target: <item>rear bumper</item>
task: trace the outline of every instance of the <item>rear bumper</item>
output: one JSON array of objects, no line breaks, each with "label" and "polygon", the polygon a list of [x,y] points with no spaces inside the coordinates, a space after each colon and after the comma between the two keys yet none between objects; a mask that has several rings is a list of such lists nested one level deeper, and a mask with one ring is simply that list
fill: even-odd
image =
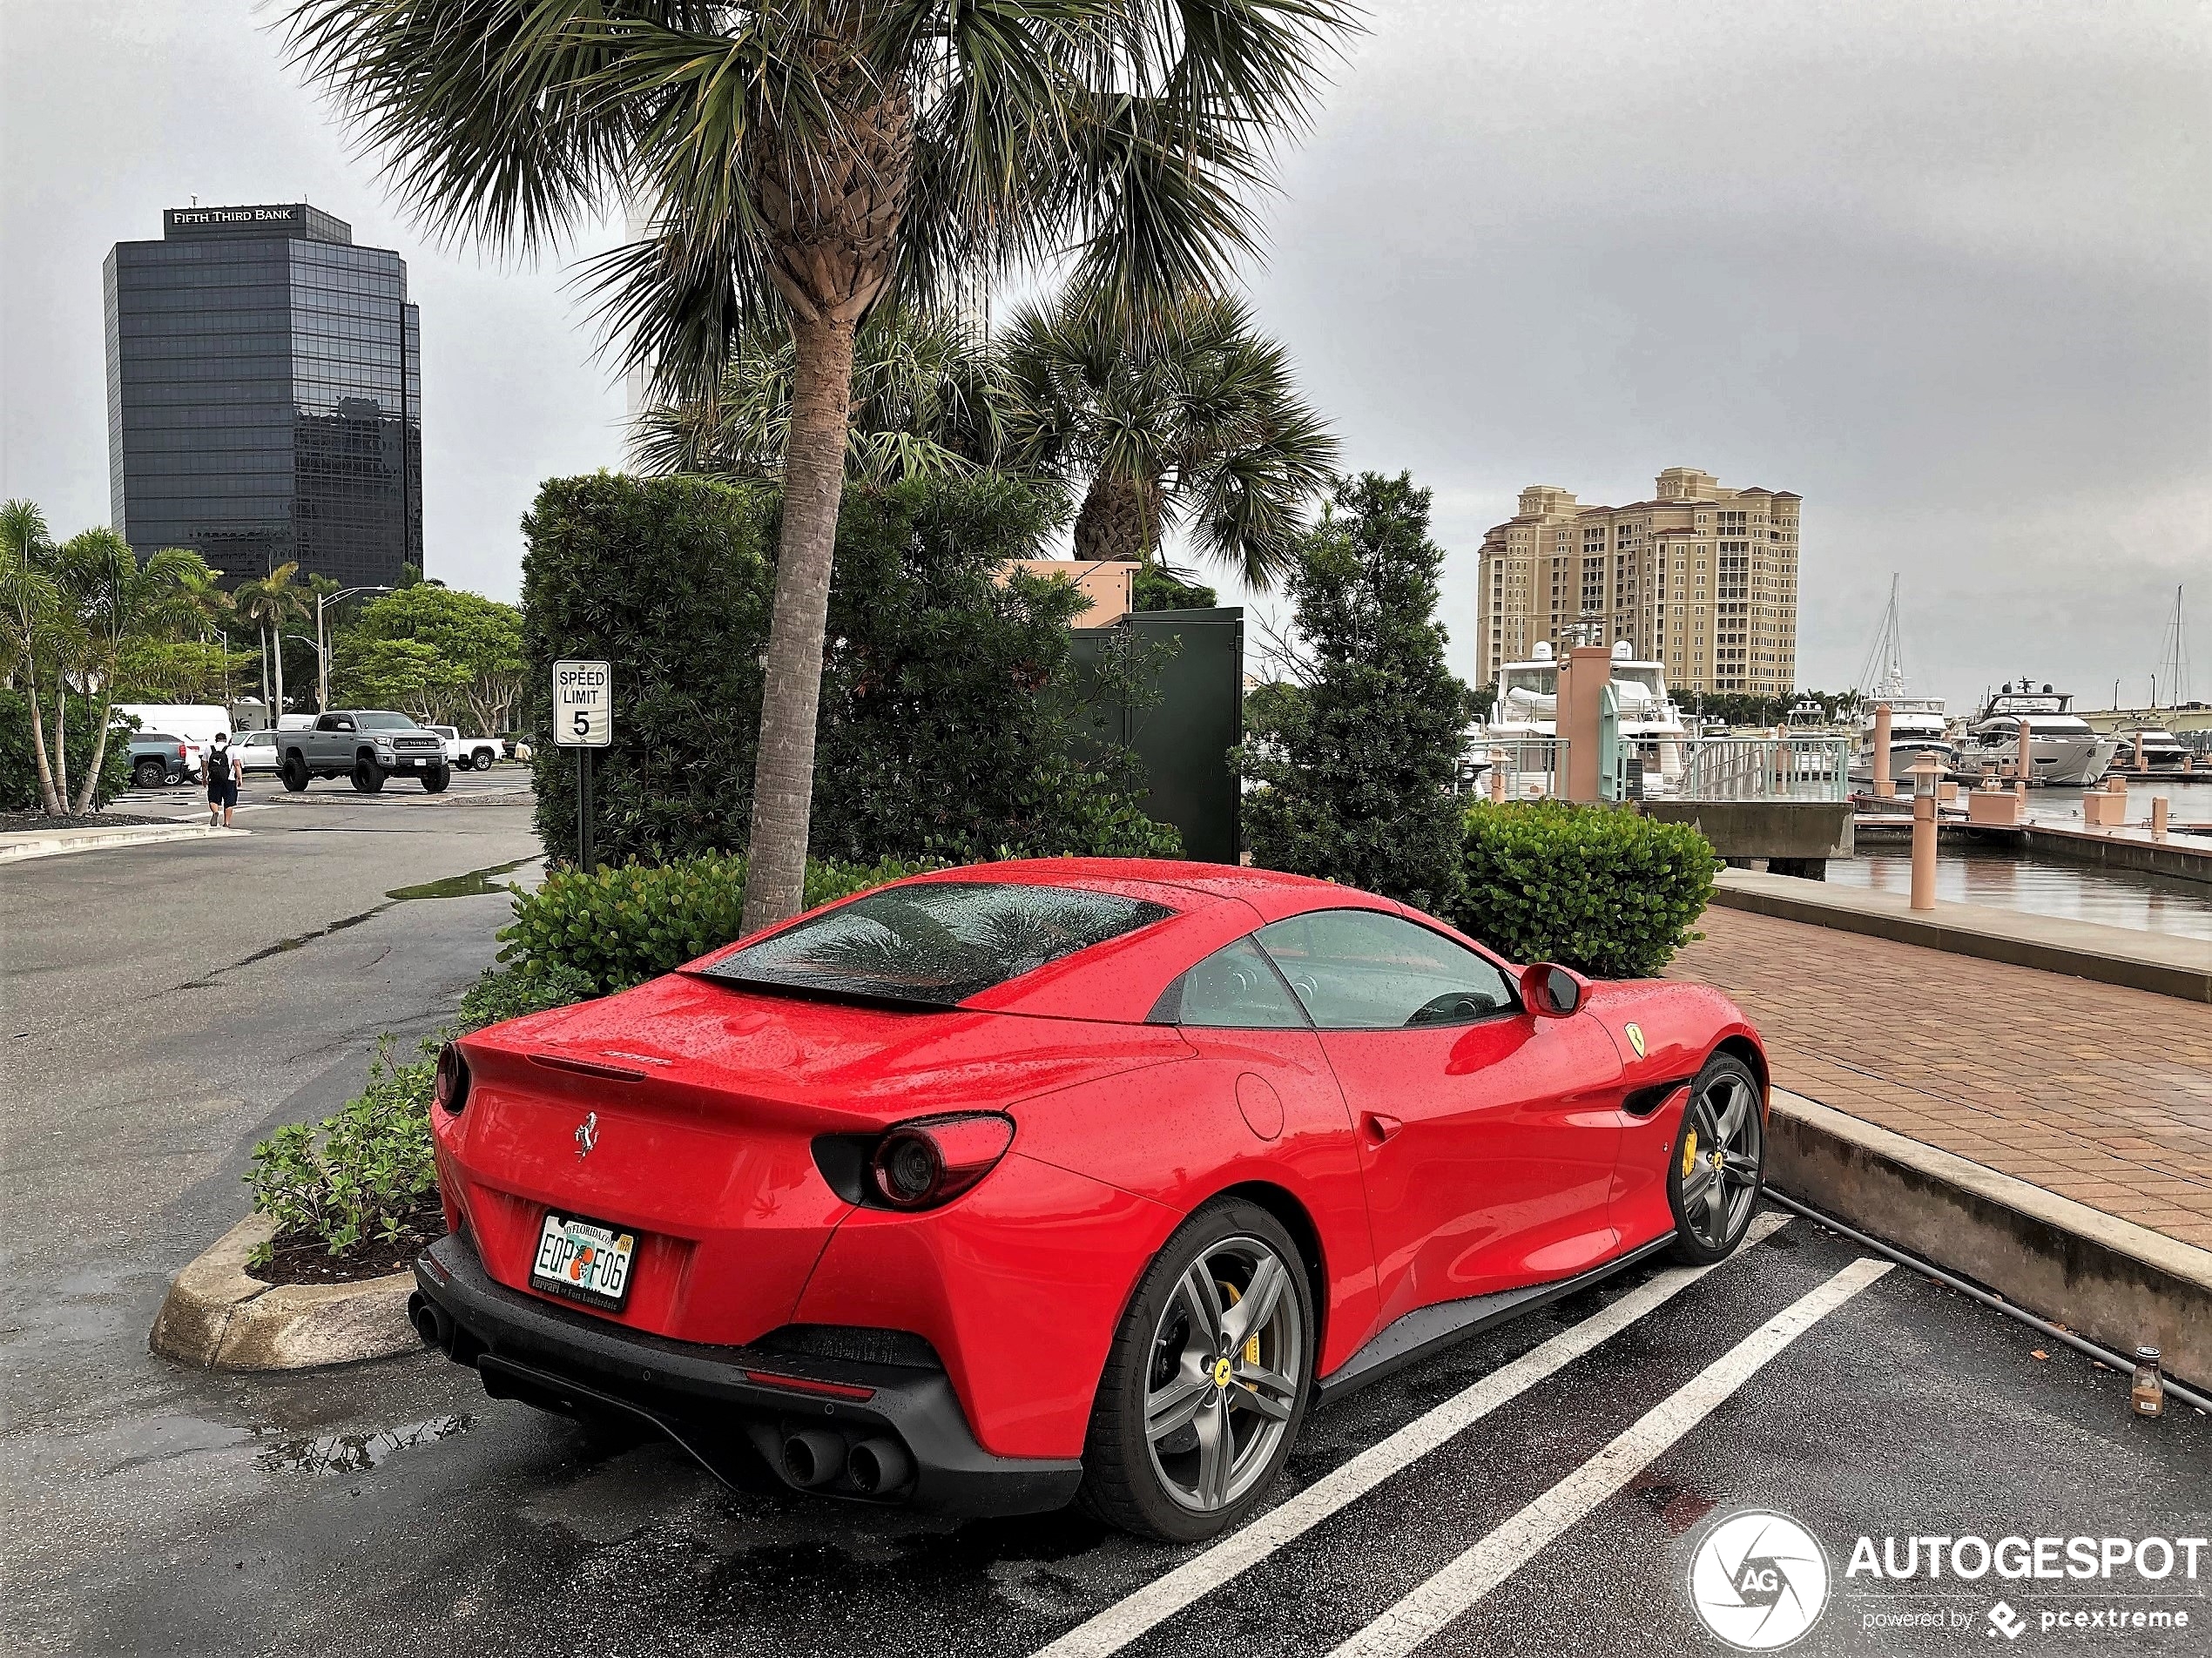
[{"label": "rear bumper", "polygon": [[654,1337],[516,1292],[491,1279],[467,1241],[448,1234],[418,1257],[414,1271],[420,1291],[411,1313],[428,1303],[432,1339],[455,1360],[478,1368],[489,1393],[569,1413],[597,1408],[638,1418],[675,1441],[716,1476],[732,1485],[759,1484],[763,1476],[795,1489],[780,1450],[792,1433],[821,1429],[853,1443],[888,1437],[901,1446],[913,1463],[912,1476],[894,1491],[864,1496],[840,1479],[812,1488],[817,1494],[901,1504],[956,1515],[1002,1515],[1051,1511],[1071,1500],[1081,1480],[1081,1461],[999,1457],[977,1444],[942,1370],[829,1358],[757,1347],[705,1345]]}]

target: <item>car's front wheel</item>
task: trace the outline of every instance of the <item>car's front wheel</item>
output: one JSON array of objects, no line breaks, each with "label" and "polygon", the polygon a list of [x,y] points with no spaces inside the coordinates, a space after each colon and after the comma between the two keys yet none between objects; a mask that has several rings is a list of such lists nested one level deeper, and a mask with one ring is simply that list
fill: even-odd
[{"label": "car's front wheel", "polygon": [[1225,1197],[1200,1208],[1172,1237],[1147,1271],[1121,1323],[1102,1378],[1086,1442],[1081,1501],[1099,1519],[1163,1542],[1190,1542],[1210,1537],[1244,1518],[1259,1503],[1289,1455],[1312,1395],[1317,1325],[1307,1275],[1293,1240],[1275,1217],[1248,1201]]},{"label": "car's front wheel", "polygon": [[381,792],[386,778],[385,770],[373,758],[364,755],[356,758],[351,774],[352,787],[359,793],[372,794]]},{"label": "car's front wheel", "polygon": [[1750,1223],[1763,1186],[1764,1144],[1761,1092],[1757,1077],[1743,1062],[1730,1055],[1715,1055],[1698,1074],[1673,1149],[1668,1179],[1669,1196],[1676,1223],[1676,1257],[1699,1266],[1723,1260],[1739,1245]]},{"label": "car's front wheel", "polygon": [[449,785],[451,773],[448,766],[440,765],[425,772],[422,776],[422,785],[426,792],[434,793],[442,792]]}]

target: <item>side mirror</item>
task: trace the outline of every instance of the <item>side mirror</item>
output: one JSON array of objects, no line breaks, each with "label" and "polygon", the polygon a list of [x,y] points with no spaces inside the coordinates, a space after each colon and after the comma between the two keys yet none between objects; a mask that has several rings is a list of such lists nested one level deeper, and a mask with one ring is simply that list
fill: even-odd
[{"label": "side mirror", "polygon": [[1523,969],[1521,979],[1521,999],[1529,1011],[1541,1017],[1566,1017],[1576,1012],[1581,1003],[1586,982],[1579,974],[1557,964],[1536,964]]}]

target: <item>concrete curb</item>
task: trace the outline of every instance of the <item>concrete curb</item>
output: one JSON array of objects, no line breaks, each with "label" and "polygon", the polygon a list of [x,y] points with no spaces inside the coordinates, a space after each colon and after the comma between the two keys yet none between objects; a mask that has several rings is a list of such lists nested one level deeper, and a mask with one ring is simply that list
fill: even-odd
[{"label": "concrete curb", "polygon": [[404,1271],[344,1285],[273,1285],[248,1276],[245,1266],[250,1253],[273,1233],[273,1222],[257,1214],[239,1223],[178,1273],[152,1328],[149,1345],[156,1353],[204,1368],[225,1370],[289,1370],[361,1361],[412,1351],[421,1344],[405,1316],[408,1299],[415,1286],[412,1273]]},{"label": "concrete curb", "polygon": [[1719,877],[1711,901],[1716,906],[2129,987],[2202,1003],[2212,1002],[2212,944],[2128,929],[1945,901],[1931,912],[1912,912],[1904,895],[1836,888],[1783,876],[1731,870]]},{"label": "concrete curb", "polygon": [[2194,1386],[2212,1385],[2212,1254],[1797,1095],[1775,1088],[1766,1159],[1769,1179],[1777,1189],[2123,1354],[2145,1343],[2161,1347],[2166,1370]]},{"label": "concrete curb", "polygon": [[0,839],[0,865],[42,858],[125,846],[247,835],[247,830],[198,824],[179,824],[172,826],[124,826],[57,832],[13,840]]}]

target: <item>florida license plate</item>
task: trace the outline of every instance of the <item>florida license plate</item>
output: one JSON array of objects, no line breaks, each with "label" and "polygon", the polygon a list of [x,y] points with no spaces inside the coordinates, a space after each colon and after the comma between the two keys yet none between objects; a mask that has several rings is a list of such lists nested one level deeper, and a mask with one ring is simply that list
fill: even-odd
[{"label": "florida license plate", "polygon": [[602,1308],[618,1311],[625,1303],[636,1242],[634,1235],[580,1218],[549,1212],[545,1217],[530,1277],[533,1287]]}]

